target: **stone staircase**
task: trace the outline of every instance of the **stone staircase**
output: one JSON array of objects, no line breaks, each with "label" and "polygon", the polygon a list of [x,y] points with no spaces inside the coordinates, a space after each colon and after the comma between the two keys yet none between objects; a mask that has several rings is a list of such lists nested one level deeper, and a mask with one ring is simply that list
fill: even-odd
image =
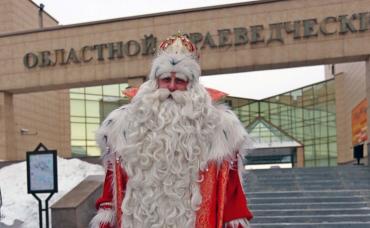
[{"label": "stone staircase", "polygon": [[277,169],[248,171],[244,176],[244,180],[249,206],[255,216],[251,223],[252,228],[279,228],[283,227],[312,228],[353,228],[370,228],[370,167],[362,166],[340,166],[338,167],[313,168]]}]

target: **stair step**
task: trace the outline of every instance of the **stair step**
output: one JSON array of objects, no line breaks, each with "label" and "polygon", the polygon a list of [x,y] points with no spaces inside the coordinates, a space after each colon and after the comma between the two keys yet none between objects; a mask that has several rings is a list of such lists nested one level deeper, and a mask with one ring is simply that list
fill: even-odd
[{"label": "stair step", "polygon": [[304,169],[292,169],[276,170],[272,171],[268,170],[253,170],[243,171],[243,174],[247,175],[252,174],[257,174],[260,176],[271,176],[284,174],[287,175],[298,175],[302,176],[307,175],[331,175],[336,174],[334,175],[340,174],[338,175],[359,174],[364,174],[368,173],[369,169],[370,168],[354,170],[346,169],[345,170],[337,169],[316,170]]},{"label": "stair step", "polygon": [[261,222],[268,223],[283,223],[281,222],[287,223],[285,222],[292,223],[314,223],[341,222],[370,222],[370,214],[355,215],[351,214],[341,214],[339,215],[326,215],[322,216],[322,215],[313,216],[309,215],[287,216],[256,216],[253,218],[253,222],[258,223],[263,223]]},{"label": "stair step", "polygon": [[342,203],[333,202],[329,203],[270,203],[258,204],[250,203],[248,204],[253,213],[253,210],[268,209],[322,209],[326,208],[329,209],[336,208],[334,209],[345,208],[368,208],[370,205],[370,203],[362,202],[350,202]]},{"label": "stair step", "polygon": [[245,186],[246,191],[253,191],[251,192],[258,191],[287,191],[312,190],[330,190],[343,189],[343,188],[355,190],[361,188],[369,188],[370,190],[370,184],[366,184],[368,185],[331,185],[327,186],[317,185],[297,186],[286,186],[282,185],[270,186]]},{"label": "stair step", "polygon": [[301,228],[369,228],[370,226],[370,222],[353,222],[347,223],[349,222],[344,222],[342,223],[284,223],[280,224],[272,223],[251,223],[251,228]]},{"label": "stair step", "polygon": [[338,177],[346,179],[353,178],[364,178],[368,176],[369,176],[368,170],[365,174],[365,172],[361,173],[349,173],[343,174],[337,173],[329,174],[314,174],[316,175],[310,174],[276,174],[264,175],[260,175],[256,173],[252,173],[244,175],[243,174],[243,178],[257,178],[269,180],[270,179],[301,179],[320,178],[324,179],[327,178],[327,179],[338,178]]},{"label": "stair step", "polygon": [[361,178],[365,178],[369,176],[369,171],[365,171],[367,172],[355,173],[357,172],[343,174],[339,173],[325,174],[319,174],[321,173],[315,174],[296,174],[290,173],[292,174],[282,173],[276,173],[267,175],[263,174],[254,173],[244,174],[241,176],[244,178],[251,178],[251,179],[255,178],[259,178],[263,180],[287,179],[317,179],[315,178],[323,179],[344,178],[342,179]]},{"label": "stair step", "polygon": [[283,169],[257,170],[246,171],[243,175],[244,186],[249,206],[255,217],[251,222],[251,228],[257,228],[271,227],[278,228],[282,227],[313,228],[352,228],[370,228],[370,169],[366,167],[350,166],[340,167],[305,168]]},{"label": "stair step", "polygon": [[[249,203],[257,203],[255,204],[262,203],[316,203],[337,202],[363,202],[365,198],[360,196],[360,197],[351,196],[331,197],[328,196],[324,197],[276,197],[272,197],[252,198],[248,198]],[[370,202],[370,198],[365,199]]]},{"label": "stair step", "polygon": [[301,191],[273,191],[265,192],[267,191],[259,192],[253,192],[247,191],[246,194],[248,198],[259,197],[314,197],[319,196],[317,197],[323,196],[321,197],[328,196],[334,196],[338,197],[343,196],[366,196],[364,197],[370,196],[370,189],[338,189],[336,190],[327,190],[309,191],[305,190]]},{"label": "stair step", "polygon": [[264,184],[258,183],[250,183],[246,182],[246,187],[251,189],[251,188],[272,187],[298,187],[302,187],[302,188],[314,186],[314,187],[318,188],[327,189],[325,188],[339,187],[344,188],[348,186],[348,187],[353,188],[351,187],[363,188],[365,189],[370,186],[370,183],[363,183],[365,182],[359,183],[355,183],[335,182],[315,183],[316,182],[306,183],[299,183],[295,182],[287,183],[268,183]]},{"label": "stair step", "polygon": [[279,177],[274,178],[270,178],[250,177],[246,177],[242,179],[249,184],[249,182],[254,183],[263,183],[261,184],[270,183],[293,183],[291,182],[298,183],[312,183],[339,182],[343,182],[343,181],[347,182],[347,181],[355,183],[368,183],[369,181],[370,175],[365,175],[367,176],[359,177],[346,177],[344,178],[340,176],[338,177],[321,177],[313,178],[315,177],[303,178],[294,178],[296,177],[289,178],[283,177],[285,178],[277,178]]},{"label": "stair step", "polygon": [[284,173],[322,173],[335,172],[339,172],[346,173],[352,171],[365,171],[369,169],[369,167],[365,166],[338,166],[334,167],[325,167],[303,168],[283,169],[269,169],[249,170],[245,172],[247,173],[251,172],[266,173],[279,173],[277,172]]},{"label": "stair step", "polygon": [[345,209],[347,208],[339,209],[304,209],[296,210],[298,209],[273,210],[269,209],[263,210],[253,210],[254,217],[255,216],[291,216],[298,215],[296,216],[303,215],[314,215],[312,216],[321,215],[334,215],[349,214],[353,214],[357,215],[362,214],[370,214],[370,206],[369,208],[355,209]]}]

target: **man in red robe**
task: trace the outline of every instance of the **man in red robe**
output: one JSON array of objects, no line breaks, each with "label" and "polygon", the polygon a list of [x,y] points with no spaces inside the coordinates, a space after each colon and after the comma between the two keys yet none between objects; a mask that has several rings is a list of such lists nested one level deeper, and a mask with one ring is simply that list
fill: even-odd
[{"label": "man in red robe", "polygon": [[92,228],[103,228],[122,227],[126,228],[169,227],[194,227],[198,228],[209,227],[249,227],[248,221],[253,217],[248,208],[239,173],[241,169],[241,157],[249,141],[246,131],[233,112],[225,106],[215,104],[209,93],[198,81],[201,72],[195,45],[184,36],[176,35],[168,38],[160,44],[158,55],[154,60],[148,79],[140,88],[130,103],[112,112],[102,124],[97,133],[97,140],[104,153],[104,164],[107,171],[102,196],[96,201],[97,214],[90,223]]}]

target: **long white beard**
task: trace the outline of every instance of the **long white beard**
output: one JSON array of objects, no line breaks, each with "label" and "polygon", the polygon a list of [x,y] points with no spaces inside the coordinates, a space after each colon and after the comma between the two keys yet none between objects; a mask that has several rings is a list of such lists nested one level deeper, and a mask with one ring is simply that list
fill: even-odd
[{"label": "long white beard", "polygon": [[168,90],[156,89],[149,81],[141,90],[129,110],[128,129],[119,129],[125,135],[121,148],[117,148],[123,160],[124,168],[129,177],[126,188],[125,197],[122,206],[123,215],[122,226],[126,228],[137,227],[195,227],[196,212],[201,202],[201,196],[199,186],[201,179],[198,171],[205,169],[211,144],[210,138],[218,120],[218,117],[209,97],[203,87],[197,87],[184,92],[175,92],[170,99]]}]

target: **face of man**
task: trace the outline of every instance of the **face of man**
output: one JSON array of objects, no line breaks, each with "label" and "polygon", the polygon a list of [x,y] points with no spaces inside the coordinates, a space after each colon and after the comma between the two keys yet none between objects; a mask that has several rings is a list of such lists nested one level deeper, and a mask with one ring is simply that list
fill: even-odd
[{"label": "face of man", "polygon": [[181,79],[184,77],[178,77],[181,75],[176,75],[179,73],[173,72],[169,73],[167,73],[159,77],[157,83],[158,81],[158,88],[165,88],[172,92],[177,91],[175,90],[183,91],[187,90],[187,86],[189,82],[187,80]]}]

